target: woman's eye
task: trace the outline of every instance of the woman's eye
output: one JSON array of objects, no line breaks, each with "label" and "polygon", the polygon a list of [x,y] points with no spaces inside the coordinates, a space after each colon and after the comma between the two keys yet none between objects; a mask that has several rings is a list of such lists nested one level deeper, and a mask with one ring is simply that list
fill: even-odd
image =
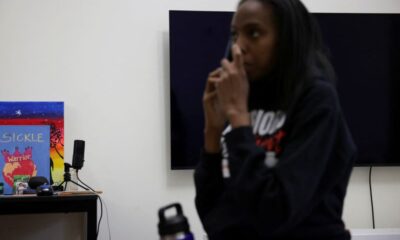
[{"label": "woman's eye", "polygon": [[237,37],[237,33],[235,32],[231,32],[231,40],[235,41]]},{"label": "woman's eye", "polygon": [[251,31],[251,37],[256,38],[260,36],[260,32],[258,31]]}]

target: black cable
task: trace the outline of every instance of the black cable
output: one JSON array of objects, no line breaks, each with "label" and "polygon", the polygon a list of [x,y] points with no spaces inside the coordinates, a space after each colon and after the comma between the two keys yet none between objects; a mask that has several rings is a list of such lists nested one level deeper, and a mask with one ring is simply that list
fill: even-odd
[{"label": "black cable", "polygon": [[97,194],[99,199],[100,203],[100,217],[97,225],[96,240],[97,238],[99,233],[101,220],[102,220],[103,212],[103,205],[101,197],[96,193],[96,191],[91,188],[91,187],[86,184],[81,180],[80,179],[78,175],[78,170],[76,170],[76,174],[77,180],[85,186],[88,188],[86,190],[90,189],[93,192]]},{"label": "black cable", "polygon": [[91,191],[96,193],[96,191],[92,188],[86,184],[80,179],[78,174],[78,170],[76,170],[76,174],[77,180],[81,183],[89,190],[91,190]]},{"label": "black cable", "polygon": [[[107,206],[106,205],[104,201],[104,206],[106,210],[107,221],[108,229],[109,239],[111,240],[111,235],[109,223],[108,214]],[[78,170],[76,170],[77,177],[78,181],[79,181],[88,188],[92,191],[95,192],[95,190],[90,187],[90,186],[86,184],[82,181],[79,178],[78,174]],[[102,200],[100,196],[101,195],[98,195],[100,201],[101,201],[103,201]],[[102,206],[102,202],[101,202],[101,204]]]},{"label": "black cable", "polygon": [[[60,187],[60,186],[64,188],[64,191],[66,191],[68,182],[70,182],[84,189],[85,190],[89,191],[89,189],[87,187],[83,186],[77,182],[76,182],[72,180],[67,180],[69,181],[64,181],[59,185],[56,187]],[[62,186],[62,184],[64,184],[65,182],[65,186]]]},{"label": "black cable", "polygon": [[100,203],[101,208],[99,209],[101,209],[100,214],[100,216],[97,227],[97,231],[96,238],[97,238],[99,233],[101,220],[102,220],[103,212],[103,205],[101,197],[98,195],[98,196]]},{"label": "black cable", "polygon": [[89,189],[83,186],[77,182],[76,182],[72,180],[68,181],[71,182],[82,188],[83,188],[83,189],[88,191]]},{"label": "black cable", "polygon": [[373,198],[372,189],[371,178],[372,166],[370,166],[369,175],[369,181],[370,193],[371,205],[372,213],[372,217],[373,229],[375,229],[375,222],[374,211]]}]

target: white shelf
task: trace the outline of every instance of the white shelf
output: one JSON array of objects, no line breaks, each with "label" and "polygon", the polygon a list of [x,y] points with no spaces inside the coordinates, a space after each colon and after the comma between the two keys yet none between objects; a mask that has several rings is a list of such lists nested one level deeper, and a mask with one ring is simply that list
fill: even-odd
[{"label": "white shelf", "polygon": [[355,240],[399,240],[400,238],[400,228],[381,228],[379,229],[351,229],[350,231],[352,235],[352,239]]}]

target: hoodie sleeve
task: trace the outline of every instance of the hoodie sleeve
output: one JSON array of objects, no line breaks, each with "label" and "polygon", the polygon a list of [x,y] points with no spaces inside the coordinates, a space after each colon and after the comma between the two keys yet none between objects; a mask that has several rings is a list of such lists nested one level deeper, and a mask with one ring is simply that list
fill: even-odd
[{"label": "hoodie sleeve", "polygon": [[223,193],[224,189],[221,171],[221,154],[210,154],[203,151],[201,155],[199,163],[195,169],[194,178],[196,189],[196,195],[195,202],[200,218],[203,219],[206,213],[210,212],[215,205],[217,200],[221,195]]}]

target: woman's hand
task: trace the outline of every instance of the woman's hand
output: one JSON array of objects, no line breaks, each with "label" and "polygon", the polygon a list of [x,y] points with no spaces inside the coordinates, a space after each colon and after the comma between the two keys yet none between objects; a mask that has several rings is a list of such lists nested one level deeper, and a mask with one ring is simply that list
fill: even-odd
[{"label": "woman's hand", "polygon": [[220,151],[220,138],[225,124],[227,119],[222,111],[221,107],[216,90],[215,85],[216,83],[221,81],[221,76],[222,69],[218,68],[209,74],[207,81],[205,90],[203,96],[203,105],[205,120],[205,127],[204,132],[205,142],[204,147],[206,152],[212,153],[216,153]]},{"label": "woman's hand", "polygon": [[222,109],[223,113],[228,119],[233,128],[250,125],[250,115],[248,111],[248,103],[249,85],[244,66],[243,58],[240,47],[236,44],[232,45],[233,61],[229,62],[226,58],[221,61],[222,69],[220,73],[220,77],[216,80],[215,86],[219,102]]}]

